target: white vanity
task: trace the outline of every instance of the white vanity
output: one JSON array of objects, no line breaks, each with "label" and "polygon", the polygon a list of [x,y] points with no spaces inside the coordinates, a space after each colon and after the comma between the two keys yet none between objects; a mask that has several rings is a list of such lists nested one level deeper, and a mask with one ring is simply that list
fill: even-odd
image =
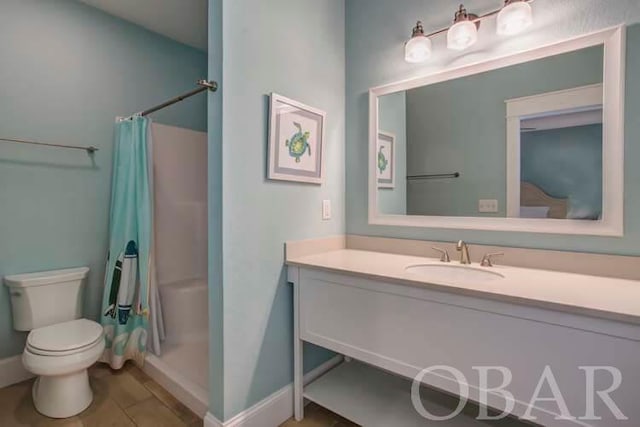
[{"label": "white vanity", "polygon": [[[288,279],[294,285],[295,323],[295,413],[299,420],[303,415],[303,396],[361,425],[398,427],[433,425],[454,426],[519,425],[514,419],[492,424],[462,415],[452,420],[435,423],[424,418],[415,410],[411,400],[411,380],[425,368],[441,365],[451,366],[460,371],[468,384],[470,401],[481,401],[482,386],[476,366],[507,367],[514,377],[506,388],[513,395],[515,403],[512,413],[518,417],[525,414],[546,366],[550,367],[570,414],[579,419],[557,420],[562,409],[554,402],[540,400],[533,403],[530,414],[536,418],[536,423],[547,426],[637,426],[640,414],[640,282],[636,281],[503,266],[480,267],[478,263],[462,267],[455,258],[448,264],[435,259],[348,249],[338,249],[307,255],[288,257]],[[629,420],[617,420],[599,397],[595,397],[594,413],[601,420],[587,419],[585,366],[611,366],[621,371],[623,382],[610,396]],[[341,365],[310,384],[303,386],[302,357],[303,341],[333,350],[355,360]],[[460,395],[461,386],[451,374],[440,370],[423,375],[422,383],[455,395]],[[441,399],[426,391],[421,394],[424,407],[430,412],[446,415],[454,410],[457,402],[448,410],[437,411]],[[597,371],[594,390],[607,390],[615,380],[609,372]],[[503,394],[489,392],[486,400],[492,408],[503,410],[509,406]],[[497,387],[505,380],[498,371],[489,373],[488,388]],[[551,397],[551,392],[546,382],[538,397]]]}]

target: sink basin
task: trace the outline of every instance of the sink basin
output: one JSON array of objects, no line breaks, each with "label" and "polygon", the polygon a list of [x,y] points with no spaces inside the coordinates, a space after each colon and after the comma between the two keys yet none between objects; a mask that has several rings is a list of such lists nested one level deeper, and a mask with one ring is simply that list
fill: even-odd
[{"label": "sink basin", "polygon": [[502,274],[484,269],[461,265],[433,264],[412,265],[404,269],[409,273],[422,276],[426,279],[438,280],[448,282],[467,282],[471,281],[476,282],[482,282],[498,280],[505,278]]}]

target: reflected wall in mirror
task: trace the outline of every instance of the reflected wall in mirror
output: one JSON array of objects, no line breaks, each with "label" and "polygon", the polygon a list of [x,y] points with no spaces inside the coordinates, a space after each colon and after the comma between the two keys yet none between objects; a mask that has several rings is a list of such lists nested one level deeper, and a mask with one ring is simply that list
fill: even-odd
[{"label": "reflected wall in mirror", "polygon": [[[395,175],[395,186],[378,185],[375,190],[375,213],[369,217],[372,223],[400,225],[442,224],[441,218],[491,219],[486,226],[495,230],[506,224],[507,229],[532,228],[531,221],[525,226],[512,220],[562,220],[567,223],[577,221],[603,224],[605,213],[605,152],[613,149],[608,171],[616,174],[612,167],[623,168],[620,153],[622,142],[621,117],[616,117],[607,146],[603,127],[606,115],[604,69],[607,62],[615,64],[609,45],[609,59],[605,52],[607,34],[599,44],[591,41],[584,46],[573,44],[548,55],[540,53],[532,60],[514,60],[510,65],[490,67],[475,73],[470,70],[454,71],[455,79],[439,76],[423,78],[424,82],[406,82],[372,90],[372,99],[377,102],[375,121],[378,135],[393,135],[394,156],[391,169]],[[609,90],[610,119],[617,101],[615,92]],[[613,80],[617,71],[622,73],[620,45],[616,57],[620,68],[611,68]],[[399,217],[431,218],[431,223],[400,219]],[[485,228],[478,222],[472,222],[467,228]],[[610,198],[610,209],[618,209]],[[377,164],[383,159],[371,156]]]}]

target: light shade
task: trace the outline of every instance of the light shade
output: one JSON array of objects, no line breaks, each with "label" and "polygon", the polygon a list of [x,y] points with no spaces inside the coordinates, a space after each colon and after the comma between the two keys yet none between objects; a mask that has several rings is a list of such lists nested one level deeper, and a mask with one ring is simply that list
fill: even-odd
[{"label": "light shade", "polygon": [[511,2],[507,3],[499,13],[497,17],[497,33],[500,35],[513,35],[521,32],[533,24],[533,19],[532,8],[528,2],[521,0],[512,0]]},{"label": "light shade", "polygon": [[463,50],[475,44],[478,38],[477,27],[475,23],[469,20],[457,22],[451,26],[447,33],[447,48],[454,50]]},{"label": "light shade", "polygon": [[431,55],[432,51],[432,44],[430,39],[425,36],[418,36],[414,37],[407,42],[405,46],[405,60],[410,63],[418,63],[426,61]]},{"label": "light shade", "polygon": [[424,33],[424,29],[421,21],[418,21],[411,34],[411,38],[404,45],[404,60],[413,64],[426,61],[431,55],[431,41]]},{"label": "light shade", "polygon": [[430,39],[425,36],[422,24],[419,20],[413,31],[412,36],[405,44],[405,60],[410,63],[418,63],[426,61],[431,56],[432,50],[432,43]]}]

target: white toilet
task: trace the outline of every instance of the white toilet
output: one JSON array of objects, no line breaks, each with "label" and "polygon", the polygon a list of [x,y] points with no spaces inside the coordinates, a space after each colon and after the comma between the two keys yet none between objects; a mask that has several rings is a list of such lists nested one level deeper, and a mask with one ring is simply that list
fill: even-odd
[{"label": "white toilet", "polygon": [[22,358],[24,367],[38,377],[33,387],[33,400],[37,411],[51,418],[65,418],[73,416],[85,410],[93,401],[93,394],[89,384],[87,369],[99,359],[106,347],[102,325],[82,318],[82,290],[89,268],[71,269],[9,276],[5,276],[5,283],[9,288],[11,299],[14,329],[21,331],[30,331]]}]

